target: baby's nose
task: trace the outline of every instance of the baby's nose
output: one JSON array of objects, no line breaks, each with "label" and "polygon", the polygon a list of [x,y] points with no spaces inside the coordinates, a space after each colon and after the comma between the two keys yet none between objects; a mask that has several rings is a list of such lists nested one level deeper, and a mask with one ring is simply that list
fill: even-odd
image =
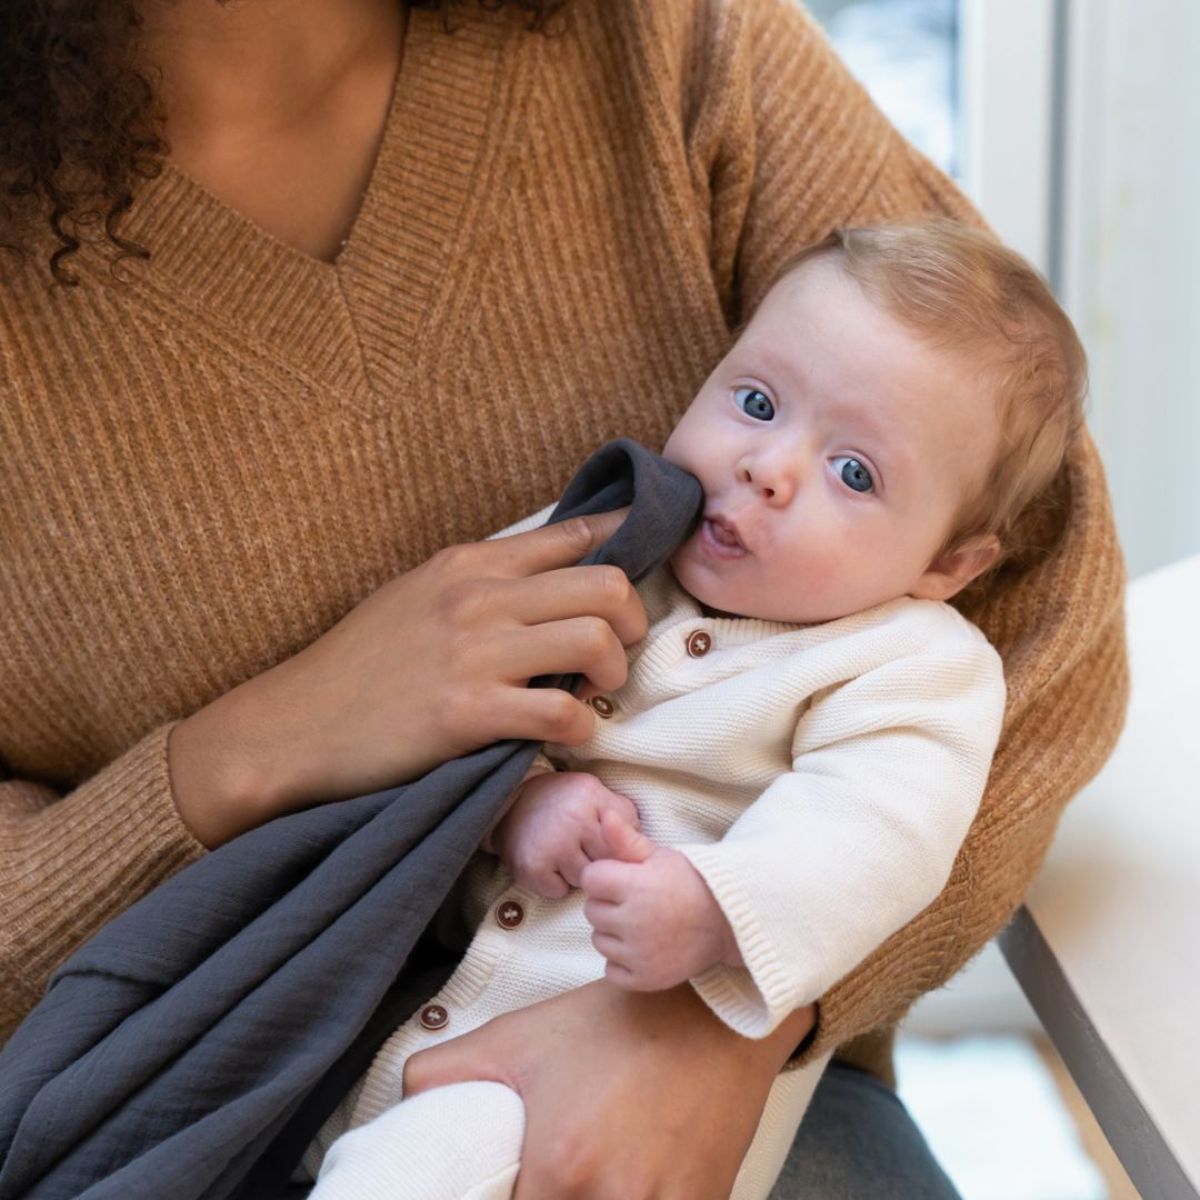
[{"label": "baby's nose", "polygon": [[796,488],[795,471],[788,464],[764,457],[754,460],[746,459],[739,465],[738,476],[740,481],[752,487],[769,503],[778,504],[789,503]]}]

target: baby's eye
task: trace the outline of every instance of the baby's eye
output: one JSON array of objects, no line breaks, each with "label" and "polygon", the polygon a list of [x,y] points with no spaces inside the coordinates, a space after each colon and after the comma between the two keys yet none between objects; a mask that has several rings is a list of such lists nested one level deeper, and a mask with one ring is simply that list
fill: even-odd
[{"label": "baby's eye", "polygon": [[874,490],[874,482],[870,472],[860,460],[849,456],[838,456],[831,460],[835,470],[841,479],[851,490],[861,493],[869,492]]},{"label": "baby's eye", "polygon": [[740,387],[735,389],[734,395],[735,403],[740,410],[755,419],[769,422],[775,416],[775,410],[772,402],[760,389],[748,387]]}]

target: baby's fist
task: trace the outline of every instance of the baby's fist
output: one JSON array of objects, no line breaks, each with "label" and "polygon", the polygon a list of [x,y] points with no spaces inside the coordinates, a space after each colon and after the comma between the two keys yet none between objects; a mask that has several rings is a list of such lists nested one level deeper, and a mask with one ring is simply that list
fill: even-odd
[{"label": "baby's fist", "polygon": [[578,885],[583,870],[592,860],[610,853],[600,824],[607,813],[609,820],[633,830],[639,829],[638,813],[632,801],[606,787],[594,776],[579,772],[550,772],[530,778],[520,789],[519,795],[492,833],[490,842],[517,882],[545,898],[560,898]]},{"label": "baby's fist", "polygon": [[593,928],[592,944],[607,960],[605,975],[612,982],[631,991],[656,991],[676,986],[719,964],[744,965],[732,929],[706,882],[685,855],[672,848],[656,845],[642,834],[605,821],[604,830],[612,857],[588,865],[581,882],[586,893],[585,916]]}]

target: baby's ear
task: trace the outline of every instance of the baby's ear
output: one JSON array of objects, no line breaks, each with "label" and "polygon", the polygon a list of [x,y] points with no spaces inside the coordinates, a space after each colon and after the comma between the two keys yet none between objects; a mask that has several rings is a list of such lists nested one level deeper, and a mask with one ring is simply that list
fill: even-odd
[{"label": "baby's ear", "polygon": [[909,594],[915,598],[942,600],[950,599],[996,562],[1000,554],[1000,540],[992,533],[969,538],[939,555],[923,574]]}]

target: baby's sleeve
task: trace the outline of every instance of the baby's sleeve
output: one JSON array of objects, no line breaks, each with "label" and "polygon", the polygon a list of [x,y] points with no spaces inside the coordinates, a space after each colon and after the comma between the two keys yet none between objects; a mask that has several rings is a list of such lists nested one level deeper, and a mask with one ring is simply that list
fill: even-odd
[{"label": "baby's sleeve", "polygon": [[956,617],[960,628],[937,644],[923,644],[815,699],[797,725],[792,745],[793,769],[775,780],[730,828],[720,843],[679,846],[705,880],[731,925],[746,967],[714,967],[691,981],[695,990],[728,1026],[747,1037],[767,1037],[788,1013],[815,1000],[939,895],[978,807],[1000,730],[1006,696],[1000,658],[979,632]]}]

